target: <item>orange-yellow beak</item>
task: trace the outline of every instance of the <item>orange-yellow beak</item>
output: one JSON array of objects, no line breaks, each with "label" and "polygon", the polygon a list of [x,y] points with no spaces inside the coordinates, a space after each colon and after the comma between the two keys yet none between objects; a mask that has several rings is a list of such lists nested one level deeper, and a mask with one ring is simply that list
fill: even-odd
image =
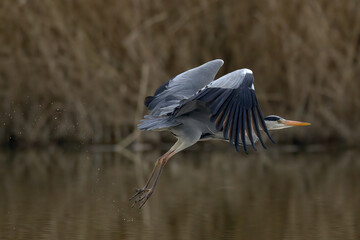
[{"label": "orange-yellow beak", "polygon": [[306,126],[311,125],[310,123],[297,121],[287,120],[282,120],[282,123],[287,126]]}]

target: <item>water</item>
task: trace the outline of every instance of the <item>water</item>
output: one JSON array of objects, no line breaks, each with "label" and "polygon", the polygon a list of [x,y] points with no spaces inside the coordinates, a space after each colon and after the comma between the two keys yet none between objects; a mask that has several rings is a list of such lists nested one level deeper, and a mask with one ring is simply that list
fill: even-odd
[{"label": "water", "polygon": [[143,185],[152,168],[154,162],[160,152],[147,153],[143,156],[137,155],[130,159],[114,153],[64,153],[60,151],[38,152],[0,153],[0,239],[199,239],[327,239],[360,239],[360,163],[357,152],[327,153],[284,153],[273,150],[245,155],[228,150],[219,152],[201,152],[189,151],[182,153],[170,160],[161,177],[156,191],[142,210],[132,209],[128,199],[134,192],[135,188]]}]

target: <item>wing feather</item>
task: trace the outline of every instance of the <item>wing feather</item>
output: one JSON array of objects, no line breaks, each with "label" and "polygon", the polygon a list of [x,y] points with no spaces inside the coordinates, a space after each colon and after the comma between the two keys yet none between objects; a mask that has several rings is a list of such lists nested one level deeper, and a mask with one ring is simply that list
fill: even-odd
[{"label": "wing feather", "polygon": [[238,126],[239,127],[238,123],[239,117],[239,110],[238,103],[236,103],[236,107],[235,107],[232,109],[234,116],[231,122],[230,132],[231,130],[230,139],[230,144],[233,145],[234,145],[237,140],[238,143],[238,139],[235,138],[237,138],[239,134],[237,130]]},{"label": "wing feather", "polygon": [[248,136],[252,146],[254,150],[257,150],[256,146],[255,146],[252,134],[251,119],[250,109],[246,109],[246,122],[247,136]]},{"label": "wing feather", "polygon": [[266,149],[266,146],[263,141],[260,133],[259,126],[257,118],[257,115],[254,108],[251,109],[252,116],[252,120],[253,120],[256,132],[256,134],[258,137],[260,142],[264,149]]},{"label": "wing feather", "polygon": [[255,98],[256,100],[257,105],[256,103],[255,107],[256,105],[257,112],[260,118],[260,123],[261,121],[262,128],[272,142],[275,143],[271,136],[270,135],[266,126],[261,110],[259,105],[257,102],[257,99]]},{"label": "wing feather", "polygon": [[[220,129],[223,128],[224,121],[227,119],[228,113],[231,107],[230,104],[231,106],[230,102],[231,98],[228,97],[224,103],[224,107],[223,109],[219,115],[220,116],[216,119],[215,115],[210,119],[213,121],[217,120],[216,121],[216,129]],[[218,109],[217,113],[219,111]]]},{"label": "wing feather", "polygon": [[243,147],[246,154],[248,154],[247,146],[245,138],[245,109],[243,108],[241,108],[241,132],[240,130],[241,135],[241,139],[243,143]]},{"label": "wing feather", "polygon": [[225,101],[226,102],[228,100],[231,93],[231,91],[228,91],[224,92],[223,90],[219,89],[220,91],[221,97],[219,97],[216,99],[214,101],[212,105],[211,111],[217,114],[222,107]]},{"label": "wing feather", "polygon": [[146,97],[144,102],[147,107],[151,112],[151,116],[165,116],[169,113],[173,112],[175,108],[179,106],[182,100],[187,99],[193,95],[199,90],[214,80],[215,76],[220,68],[223,64],[223,61],[220,59],[216,59],[208,62],[202,65],[184,72],[180,74],[158,87],[153,96]]},{"label": "wing feather", "polygon": [[253,149],[256,150],[254,142],[253,133],[257,136],[264,148],[266,148],[260,133],[260,126],[272,142],[274,142],[270,135],[265,124],[261,110],[257,100],[254,88],[254,79],[251,71],[247,69],[242,69],[228,74],[215,81],[212,82],[198,92],[193,96],[183,102],[173,113],[175,117],[180,116],[181,108],[193,101],[200,101],[205,103],[210,112],[210,120],[215,123],[216,130],[223,132],[223,136],[225,140],[229,140],[230,144],[235,146],[236,150],[240,152],[240,145],[243,145],[244,152],[248,153],[246,138],[247,136]]},{"label": "wing feather", "polygon": [[225,128],[223,130],[223,135],[225,140],[229,139],[230,127],[232,120],[234,115],[233,106],[235,103],[233,100],[231,103],[229,103],[230,106],[228,111],[230,112],[228,113],[226,119]]}]

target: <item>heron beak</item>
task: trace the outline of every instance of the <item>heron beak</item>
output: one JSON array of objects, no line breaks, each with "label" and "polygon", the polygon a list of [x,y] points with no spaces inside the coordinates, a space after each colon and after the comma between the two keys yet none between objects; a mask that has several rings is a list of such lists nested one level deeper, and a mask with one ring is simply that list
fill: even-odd
[{"label": "heron beak", "polygon": [[283,124],[287,126],[306,126],[311,125],[310,123],[297,121],[287,120],[283,120],[282,123]]}]

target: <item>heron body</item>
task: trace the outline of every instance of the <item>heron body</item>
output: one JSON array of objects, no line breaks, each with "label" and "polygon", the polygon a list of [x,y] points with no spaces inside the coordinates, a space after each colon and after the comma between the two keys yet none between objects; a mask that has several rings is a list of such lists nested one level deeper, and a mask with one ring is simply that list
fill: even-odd
[{"label": "heron body", "polygon": [[[145,116],[138,126],[139,129],[149,131],[170,131],[178,139],[170,150],[157,160],[151,175],[144,187],[138,190],[130,200],[135,199],[134,204],[139,203],[142,208],[155,189],[158,179],[165,164],[172,156],[200,141],[209,140],[226,140],[239,152],[242,147],[247,154],[249,145],[256,151],[255,142],[260,141],[262,146],[266,148],[260,132],[262,131],[273,141],[268,130],[274,130],[294,126],[304,126],[310,124],[296,121],[289,121],[275,115],[271,115],[264,118],[255,94],[254,79],[252,71],[248,69],[242,69],[234,71],[214,80],[216,74],[223,64],[222,60],[218,59],[209,62],[180,74],[160,86],[153,95],[146,98],[144,103],[152,113]],[[148,188],[151,182],[152,186]]]}]

